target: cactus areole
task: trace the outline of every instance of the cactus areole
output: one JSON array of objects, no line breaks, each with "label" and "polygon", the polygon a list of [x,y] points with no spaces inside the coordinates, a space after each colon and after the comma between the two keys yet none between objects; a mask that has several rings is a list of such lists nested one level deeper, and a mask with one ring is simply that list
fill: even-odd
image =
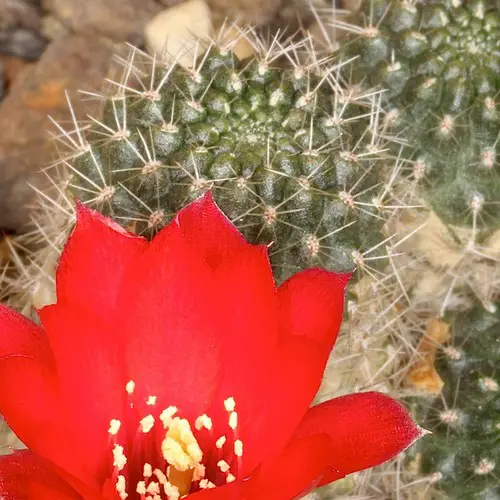
[{"label": "cactus areole", "polygon": [[5,498],[112,500],[121,499],[228,499],[290,500],[352,472],[384,462],[410,445],[424,433],[399,403],[380,393],[351,394],[310,408],[340,326],[347,275],[312,269],[296,274],[277,289],[267,255],[267,247],[248,244],[207,194],[182,211],[150,241],[127,232],[114,222],[80,204],[75,228],[63,252],[57,274],[57,303],[40,310],[41,327],[2,305],[0,309],[0,411],[29,449],[0,458],[0,497]]}]

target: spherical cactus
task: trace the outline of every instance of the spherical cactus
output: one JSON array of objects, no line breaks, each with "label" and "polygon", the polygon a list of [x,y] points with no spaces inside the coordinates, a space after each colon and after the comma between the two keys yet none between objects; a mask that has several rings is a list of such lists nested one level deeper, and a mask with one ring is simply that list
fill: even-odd
[{"label": "spherical cactus", "polygon": [[451,325],[452,341],[444,345],[436,363],[436,368],[444,383],[442,394],[432,400],[418,402],[423,426],[433,431],[434,436],[419,445],[422,462],[422,471],[433,479],[435,487],[450,498],[464,500],[491,500],[500,498],[500,483],[498,473],[500,465],[500,381],[498,369],[500,365],[500,308],[490,313],[480,305],[471,310],[452,314],[447,319]]},{"label": "spherical cactus", "polygon": [[65,161],[72,173],[70,188],[75,196],[138,233],[150,237],[191,200],[211,188],[218,204],[251,242],[271,245],[270,256],[278,281],[303,268],[317,265],[338,271],[351,271],[356,265],[363,267],[363,251],[376,263],[385,250],[382,228],[384,217],[381,205],[386,188],[382,180],[386,140],[377,128],[377,94],[353,95],[334,76],[336,67],[314,64],[282,69],[273,61],[286,54],[288,49],[265,53],[241,62],[230,50],[214,45],[189,69],[174,65],[166,65],[133,51],[125,66],[123,79],[115,83],[104,99],[103,116],[81,131]]},{"label": "spherical cactus", "polygon": [[383,88],[387,123],[391,125],[393,133],[410,146],[405,156],[412,158],[414,178],[419,179],[427,201],[443,222],[457,226],[500,228],[499,180],[500,130],[500,109],[497,101],[500,88],[500,12],[497,0],[449,0],[421,2],[378,0],[364,0],[352,21],[351,34],[340,50],[345,57],[357,57],[352,73],[357,81],[371,86],[378,84]]}]

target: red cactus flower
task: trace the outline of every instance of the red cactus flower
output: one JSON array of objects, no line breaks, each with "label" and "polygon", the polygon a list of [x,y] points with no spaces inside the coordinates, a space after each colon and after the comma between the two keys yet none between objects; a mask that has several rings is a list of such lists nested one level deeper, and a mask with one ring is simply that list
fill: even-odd
[{"label": "red cactus flower", "polygon": [[344,290],[350,276],[313,269],[295,275],[280,287],[275,286],[265,247],[248,244],[207,195],[181,211],[151,242],[126,232],[110,220],[79,204],[76,226],[62,254],[57,274],[57,303],[38,311],[42,327],[5,307],[0,307],[0,411],[29,449],[0,458],[0,497],[7,499],[128,499],[175,500],[187,495],[195,500],[231,499],[287,500],[301,497],[315,487],[388,460],[423,435],[398,402],[378,393],[348,395],[308,409],[318,388],[341,322]]}]

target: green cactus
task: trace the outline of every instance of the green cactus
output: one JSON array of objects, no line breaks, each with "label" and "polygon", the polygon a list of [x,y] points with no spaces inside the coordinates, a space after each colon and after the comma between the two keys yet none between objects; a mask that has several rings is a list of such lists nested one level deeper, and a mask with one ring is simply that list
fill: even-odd
[{"label": "green cactus", "polygon": [[280,69],[271,63],[269,53],[241,62],[233,53],[214,46],[189,70],[176,66],[166,66],[150,60],[140,66],[138,52],[134,51],[124,70],[125,75],[105,99],[102,119],[93,121],[65,160],[73,174],[69,187],[75,196],[140,234],[150,237],[170,219],[174,213],[211,186],[217,203],[251,242],[271,244],[270,257],[278,281],[303,268],[317,265],[344,272],[363,265],[363,252],[370,250],[369,258],[378,263],[385,249],[382,228],[384,217],[380,204],[387,189],[382,181],[386,143],[376,126],[378,94],[352,96],[332,75],[336,67],[323,68],[316,63],[311,71],[303,67]]},{"label": "green cactus", "polygon": [[355,81],[371,86],[378,85],[385,89],[384,102],[387,123],[401,140],[409,145],[407,156],[413,161],[413,176],[420,181],[426,200],[444,223],[456,226],[488,229],[500,227],[499,181],[500,133],[500,108],[497,101],[500,90],[500,11],[498,0],[448,0],[421,2],[402,0],[364,0],[359,11],[353,17],[349,35],[340,52],[345,57],[357,57],[357,62],[349,70]]},{"label": "green cactus", "polygon": [[500,307],[494,312],[489,312],[479,305],[471,310],[452,314],[447,319],[451,325],[453,340],[443,347],[435,366],[444,382],[442,394],[431,401],[420,400],[418,413],[422,415],[420,422],[434,433],[432,438],[422,441],[417,448],[422,454],[422,472],[430,474],[436,487],[449,498],[460,500],[489,500],[500,499],[500,478],[498,472],[500,465]]}]

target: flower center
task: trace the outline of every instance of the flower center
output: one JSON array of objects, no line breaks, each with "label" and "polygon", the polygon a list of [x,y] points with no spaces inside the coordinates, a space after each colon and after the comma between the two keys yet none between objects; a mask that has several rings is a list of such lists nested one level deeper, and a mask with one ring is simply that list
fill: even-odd
[{"label": "flower center", "polygon": [[[243,442],[237,437],[238,419],[234,398],[230,397],[223,402],[228,416],[227,423],[230,432],[217,436],[214,432],[212,419],[205,414],[196,418],[193,429],[188,419],[177,416],[179,408],[171,406],[160,412],[156,412],[156,396],[149,396],[145,404],[153,411],[137,421],[136,415],[133,419],[127,419],[124,425],[119,419],[111,419],[108,431],[110,436],[113,465],[112,482],[121,500],[128,498],[136,498],[142,500],[177,500],[197,491],[222,485],[234,481],[241,468],[241,458],[243,454]],[[135,382],[129,381],[125,387],[130,399],[135,392]],[[199,442],[212,443],[205,454]],[[131,400],[129,410],[135,409]]]}]

